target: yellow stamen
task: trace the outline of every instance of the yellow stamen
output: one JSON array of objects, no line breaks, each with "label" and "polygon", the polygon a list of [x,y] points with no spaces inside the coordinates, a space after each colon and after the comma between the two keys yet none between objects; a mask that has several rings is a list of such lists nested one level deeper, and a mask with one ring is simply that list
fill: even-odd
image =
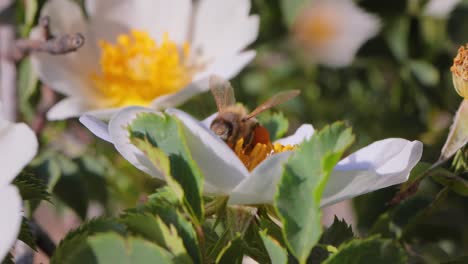
[{"label": "yellow stamen", "polygon": [[170,40],[168,34],[165,34],[161,42],[157,43],[145,32],[133,30],[130,35],[122,35],[118,36],[116,45],[105,41],[100,41],[101,53],[100,61],[101,69],[100,73],[95,73],[91,74],[91,78],[105,101],[111,106],[142,105],[147,105],[156,98],[160,96],[176,92],[191,82],[194,72],[194,67],[188,64],[188,58],[190,55],[190,47],[187,43],[179,48],[176,43]]},{"label": "yellow stamen", "polygon": [[295,146],[288,145],[284,146],[278,143],[272,144],[270,143],[266,144],[258,143],[254,146],[252,150],[247,150],[244,146],[244,138],[240,138],[236,143],[233,149],[235,153],[243,163],[250,172],[259,164],[267,158],[272,155],[286,151],[294,150]]},{"label": "yellow stamen", "polygon": [[452,71],[452,76],[453,82],[455,89],[459,95],[468,100],[468,43],[466,47],[462,46],[459,49],[452,66],[450,70]]}]

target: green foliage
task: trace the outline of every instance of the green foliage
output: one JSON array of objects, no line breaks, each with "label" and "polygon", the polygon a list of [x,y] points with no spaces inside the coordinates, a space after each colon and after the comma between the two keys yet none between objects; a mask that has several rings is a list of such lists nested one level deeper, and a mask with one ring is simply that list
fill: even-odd
[{"label": "green foliage", "polygon": [[298,259],[300,263],[305,263],[311,249],[318,241],[322,232],[321,221],[320,200],[330,174],[333,169],[347,148],[353,143],[354,139],[351,129],[347,128],[341,123],[337,123],[326,127],[312,137],[311,140],[301,144],[289,160],[285,166],[283,175],[279,184],[275,204],[284,226],[283,231],[289,249]]},{"label": "green foliage", "polygon": [[183,200],[190,214],[196,219],[201,222],[203,218],[202,191],[203,176],[191,156],[191,154],[186,144],[180,123],[176,118],[166,115],[163,116],[155,114],[142,114],[132,122],[129,128],[133,142],[148,155],[153,163],[163,174],[166,180],[179,196],[183,196]]},{"label": "green foliage", "polygon": [[354,238],[354,234],[351,226],[346,223],[344,219],[340,220],[335,216],[333,224],[323,232],[322,236],[319,243],[327,245],[331,245],[337,247],[341,245],[343,243]]},{"label": "green foliage", "polygon": [[240,237],[239,237],[229,242],[221,251],[216,259],[215,263],[219,264],[226,263],[241,264],[243,259],[243,254],[242,241]]},{"label": "green foliage", "polygon": [[31,61],[28,57],[27,59],[22,60],[19,66],[18,71],[18,89],[19,107],[21,112],[27,120],[32,120],[35,113],[34,105],[34,101],[37,90],[38,82],[38,78],[35,72],[33,71]]},{"label": "green foliage", "polygon": [[36,250],[36,243],[35,238],[30,227],[29,222],[26,218],[23,218],[22,221],[19,236],[18,234],[18,239],[25,243],[27,245],[34,250]]},{"label": "green foliage", "polygon": [[285,249],[276,241],[272,238],[265,233],[267,232],[261,232],[260,234],[263,242],[267,250],[272,264],[278,264],[287,263],[287,253]]},{"label": "green foliage", "polygon": [[25,200],[37,201],[44,200],[49,200],[49,194],[47,191],[47,187],[45,183],[40,179],[35,176],[28,173],[21,173],[12,183],[17,186],[24,201]]},{"label": "green foliage", "polygon": [[77,251],[83,247],[86,247],[86,244],[88,237],[101,233],[105,233],[111,231],[113,231],[119,234],[124,234],[125,230],[124,226],[112,219],[98,218],[87,222],[83,224],[78,228],[68,233],[65,238],[61,240],[52,258],[51,259],[51,263],[69,263],[67,262],[73,263],[73,261],[79,261],[73,255]]},{"label": "green foliage", "polygon": [[176,263],[171,257],[169,253],[162,248],[154,244],[139,238],[133,237],[128,237],[126,238],[114,233],[101,233],[87,237],[82,244],[77,245],[72,251],[68,252],[67,258],[62,259],[62,263],[89,263],[91,264],[104,263],[129,264],[134,263]]},{"label": "green foliage", "polygon": [[260,118],[260,123],[269,131],[271,139],[271,141],[277,140],[285,135],[288,129],[289,123],[285,116],[280,111],[279,113],[275,113],[267,115],[268,114],[263,114]]},{"label": "green foliage", "polygon": [[157,216],[146,214],[128,214],[123,217],[121,221],[126,224],[128,230],[134,235],[139,235],[148,240],[166,249],[174,255],[173,259],[177,263],[191,263],[190,258],[186,251],[182,240],[177,233],[176,228],[172,225],[168,226]]},{"label": "green foliage", "polygon": [[129,210],[130,213],[149,213],[161,219],[164,223],[166,225],[174,226],[178,234],[182,239],[187,252],[195,263],[200,262],[201,257],[200,249],[198,245],[197,236],[195,231],[192,225],[178,209],[181,207],[176,196],[171,189],[167,187],[164,187],[157,190],[157,192],[151,195],[144,207],[134,210]]},{"label": "green foliage", "polygon": [[310,1],[308,0],[282,0],[280,1],[283,14],[284,23],[288,26],[290,27],[294,24],[295,20],[306,5],[310,3]]},{"label": "green foliage", "polygon": [[376,237],[371,237],[367,239],[356,239],[342,245],[335,254],[331,255],[323,264],[344,264],[351,263],[355,264],[374,263],[390,264],[407,263],[407,257],[403,249],[396,243],[389,240]]}]

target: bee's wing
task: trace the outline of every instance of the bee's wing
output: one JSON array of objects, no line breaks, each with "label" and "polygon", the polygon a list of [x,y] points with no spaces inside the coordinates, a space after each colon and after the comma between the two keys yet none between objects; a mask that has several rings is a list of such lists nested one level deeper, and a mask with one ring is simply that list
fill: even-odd
[{"label": "bee's wing", "polygon": [[300,90],[290,90],[288,91],[280,92],[269,99],[265,102],[260,105],[244,118],[244,120],[247,120],[251,118],[256,116],[264,111],[269,109],[275,106],[291,99],[295,97],[300,94]]},{"label": "bee's wing", "polygon": [[213,95],[219,112],[220,112],[227,107],[235,104],[236,102],[233,88],[232,87],[228,81],[219,76],[215,75],[214,75],[210,77],[209,82],[209,86],[211,91]]}]

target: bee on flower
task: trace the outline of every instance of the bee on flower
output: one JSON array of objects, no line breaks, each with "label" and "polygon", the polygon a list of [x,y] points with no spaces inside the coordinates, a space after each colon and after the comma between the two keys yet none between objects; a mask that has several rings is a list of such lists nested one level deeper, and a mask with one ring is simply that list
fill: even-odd
[{"label": "bee on flower", "polygon": [[[47,113],[48,120],[55,120],[76,117],[86,112],[104,118],[109,117],[120,108],[135,105],[159,109],[178,105],[195,95],[208,89],[207,77],[212,74],[217,74],[229,80],[256,56],[254,50],[243,50],[256,39],[258,33],[259,19],[257,15],[250,15],[250,0],[231,0],[227,1],[205,0],[194,2],[190,0],[177,0],[171,1],[155,0],[130,1],[90,0],[84,1],[87,19],[77,4],[71,0],[49,0],[42,9],[41,15],[50,17],[52,34],[79,32],[85,36],[85,45],[76,52],[62,56],[54,56],[47,54],[34,54],[32,58],[34,66],[42,81],[56,91],[66,96]],[[31,38],[37,38],[42,35],[37,27],[31,34]]]},{"label": "bee on flower", "polygon": [[[249,117],[254,116],[262,110],[294,97],[298,93],[290,92],[274,97],[249,114],[226,108],[234,106],[232,90],[227,82],[223,83],[217,78],[210,83],[220,111],[200,122],[184,112],[176,109],[166,109],[165,114],[176,117],[182,124],[187,145],[194,160],[204,175],[204,191],[206,195],[229,196],[228,204],[272,204],[278,181],[282,174],[283,167],[297,146],[310,139],[314,132],[312,125],[303,123],[293,135],[272,142],[256,122],[252,123]],[[321,202],[322,207],[369,192],[406,181],[411,170],[422,157],[422,142],[396,138],[390,138],[375,142],[352,154],[338,163],[330,177]],[[116,114],[107,124],[92,116],[85,115],[80,118],[81,122],[97,136],[112,143],[124,158],[141,170],[164,181],[161,169],[154,165],[146,154],[131,142],[128,126],[142,114],[162,115],[163,113],[143,107],[128,107]]]}]

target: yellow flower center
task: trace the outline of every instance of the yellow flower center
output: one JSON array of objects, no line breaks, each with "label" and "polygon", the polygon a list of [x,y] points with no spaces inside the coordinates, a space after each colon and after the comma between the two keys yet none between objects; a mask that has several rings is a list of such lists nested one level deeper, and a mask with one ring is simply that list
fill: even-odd
[{"label": "yellow flower center", "polygon": [[451,68],[453,81],[455,89],[459,95],[468,100],[468,45],[467,43],[466,48],[462,45],[459,49]]},{"label": "yellow flower center", "polygon": [[247,150],[244,146],[244,139],[242,138],[235,143],[234,150],[235,153],[243,163],[250,172],[259,164],[264,160],[272,155],[286,151],[294,150],[295,146],[288,145],[284,146],[278,143],[273,144],[269,143],[268,144],[258,143],[254,146],[252,150]]},{"label": "yellow flower center", "polygon": [[177,44],[170,40],[168,34],[165,34],[161,42],[158,43],[150,37],[148,33],[140,31],[133,30],[130,35],[124,34],[118,36],[116,45],[105,41],[100,41],[101,52],[100,63],[101,69],[100,73],[92,73],[91,77],[100,93],[108,105],[116,107],[131,105],[148,105],[156,98],[160,96],[173,93],[185,87],[192,79],[194,72],[194,67],[190,66],[188,60],[190,53],[190,47],[187,43],[180,49]]},{"label": "yellow flower center", "polygon": [[340,18],[336,17],[336,12],[327,5],[315,5],[304,10],[298,17],[295,22],[294,27],[295,36],[298,42],[306,48],[309,49],[317,49],[324,48],[338,34],[338,21]]}]

